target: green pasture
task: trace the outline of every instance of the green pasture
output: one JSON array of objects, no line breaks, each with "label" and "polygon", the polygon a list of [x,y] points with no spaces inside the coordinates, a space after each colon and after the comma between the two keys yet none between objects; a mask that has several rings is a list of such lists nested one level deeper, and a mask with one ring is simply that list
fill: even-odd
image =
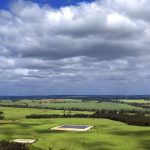
[{"label": "green pasture", "polygon": [[134,110],[132,109],[139,110],[143,110],[143,108],[132,106],[125,104],[121,104],[109,102],[93,103],[86,103],[82,102],[80,103],[55,103],[45,104],[41,104],[42,107],[50,107],[58,109],[64,108],[65,109],[77,108],[82,109],[95,109],[99,110],[104,109],[115,110],[119,110],[123,109],[128,110]]},{"label": "green pasture", "polygon": [[120,100],[120,101],[128,103],[149,103],[150,105],[150,100],[139,99],[137,100]]},{"label": "green pasture", "polygon": [[81,109],[93,110],[91,109],[99,110],[103,109],[116,110],[144,110],[142,111],[147,110],[147,111],[150,109],[145,109],[140,107],[132,106],[131,106],[127,104],[122,104],[114,102],[103,102],[99,103],[95,101],[83,102],[81,100],[75,101],[67,101],[67,100],[64,102],[56,102],[52,103],[47,101],[37,100],[20,100],[18,101],[0,101],[0,104],[7,105],[24,105],[32,107],[48,108],[57,109]]},{"label": "green pasture", "polygon": [[[58,119],[24,119],[15,123],[16,124],[10,124],[0,125],[0,140],[4,139],[11,140],[17,138],[29,138],[38,139],[38,141],[33,144],[31,149],[38,150],[48,150],[48,148],[54,150],[111,150],[150,150],[150,141],[149,143],[150,135],[150,127],[146,127],[130,126],[123,123],[118,122],[105,119],[75,119],[77,118],[71,119]],[[86,132],[75,132],[51,131],[50,128],[63,124],[70,124],[93,125],[94,128]]]},{"label": "green pasture", "polygon": [[[0,121],[0,140],[10,140],[18,138],[26,138],[37,139],[37,141],[31,145],[29,145],[31,149],[29,150],[150,150],[150,127],[130,126],[120,122],[114,121],[108,119],[74,118],[37,119],[25,119],[25,115],[36,114],[59,114],[70,113],[68,110],[56,110],[46,109],[24,108],[0,107],[0,111],[4,111],[5,119]],[[126,109],[131,110],[129,109],[134,109],[145,110],[139,107],[130,106],[126,104],[120,104],[108,102],[97,103],[95,102],[86,103],[81,101],[77,103],[43,103],[41,104],[43,107],[48,105],[49,107],[54,106],[59,109],[63,107],[68,108],[78,108],[78,107],[83,109],[88,108],[93,109],[91,108],[102,109]],[[53,131],[49,129],[62,124],[83,125],[90,125],[95,127],[86,132],[75,132]],[[93,113],[88,111],[71,111],[71,115],[72,114],[81,113]],[[35,105],[34,101],[30,101],[30,104]],[[37,105],[40,103],[36,101]]]},{"label": "green pasture", "polygon": [[27,108],[21,108],[5,107],[0,107],[0,111],[4,112],[5,120],[13,120],[25,118],[25,116],[33,114],[65,114],[63,113],[68,114],[68,113],[75,114],[91,114],[94,112],[82,111],[70,111],[72,112],[65,110],[66,111],[62,110],[57,110],[43,109]]}]

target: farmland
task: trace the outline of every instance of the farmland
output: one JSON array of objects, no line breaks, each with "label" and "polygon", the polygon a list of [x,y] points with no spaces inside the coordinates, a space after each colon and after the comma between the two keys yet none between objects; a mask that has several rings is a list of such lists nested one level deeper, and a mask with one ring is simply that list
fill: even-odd
[{"label": "farmland", "polygon": [[140,100],[120,100],[121,102],[132,103],[150,103],[150,100],[138,99]]},{"label": "farmland", "polygon": [[[4,111],[5,119],[0,121],[0,140],[11,140],[19,138],[36,139],[38,140],[34,143],[29,145],[31,150],[49,150],[47,149],[56,150],[116,150],[129,150],[133,149],[144,150],[150,150],[150,145],[149,141],[150,137],[150,127],[144,127],[128,125],[117,121],[113,121],[108,119],[95,118],[61,118],[39,119],[26,119],[25,116],[32,114],[60,114],[69,113],[69,110],[59,110],[44,109],[45,101],[43,104],[39,101],[29,101],[30,105],[33,105],[33,103],[42,104],[43,109],[31,108],[24,108],[4,107],[0,107],[0,111]],[[85,108],[112,109],[124,109],[131,110],[129,109],[146,110],[139,107],[134,106],[130,106],[126,104],[120,104],[109,102],[104,102],[98,103],[94,101],[89,103],[80,101],[76,102],[68,102],[63,103],[62,101],[57,103],[48,103],[48,105],[52,105],[58,108],[64,107],[67,109],[67,105],[69,108],[76,107]],[[77,125],[87,125],[95,127],[86,132],[75,132],[53,131],[49,129],[64,124]],[[71,114],[90,114],[94,112],[90,111],[85,111],[71,111]],[[27,99],[21,102],[23,103],[27,102]],[[17,103],[22,103],[17,101]]]},{"label": "farmland", "polygon": [[[41,149],[45,149],[50,148],[56,150],[64,149],[69,150],[92,150],[90,149],[97,150],[108,150],[106,149],[114,150],[118,149],[119,150],[128,150],[133,149],[148,150],[150,147],[149,141],[150,135],[150,127],[139,127],[129,126],[119,122],[112,121],[105,119],[55,119],[27,120],[23,119],[14,124],[1,125],[0,128],[1,139],[5,139],[26,138],[35,138],[39,140],[33,144],[34,147]],[[90,131],[84,133],[68,132],[64,132],[50,131],[49,128],[56,126],[62,124],[83,124],[94,125],[95,127],[96,128],[90,130]],[[141,136],[136,136],[139,135]]]},{"label": "farmland", "polygon": [[25,100],[11,101],[7,100],[9,101],[3,100],[5,101],[0,101],[0,105],[9,106],[20,106],[25,107],[42,108],[59,109],[66,109],[66,110],[70,109],[79,110],[77,109],[84,110],[99,110],[103,109],[118,110],[122,110],[120,109],[127,110],[135,110],[148,111],[148,109],[146,109],[139,107],[131,106],[127,104],[114,103],[110,102],[100,102],[100,103],[96,101],[90,101],[72,100],[58,100],[54,101],[48,100]]},{"label": "farmland", "polygon": [[[13,120],[25,118],[26,115],[35,114],[63,114],[64,112],[65,111],[59,110],[53,110],[43,109],[27,108],[16,108],[4,107],[0,107],[0,111],[3,111],[5,115],[5,120],[11,120],[9,119]],[[81,115],[81,113],[86,114],[90,114],[93,112],[83,111],[71,111],[72,114],[76,114],[80,113]],[[67,111],[65,112],[67,113],[69,112]]]},{"label": "farmland", "polygon": [[150,109],[150,101],[149,100],[139,99],[137,100],[118,100],[113,102],[115,102],[127,104],[131,106],[138,106],[139,107],[146,108]]}]

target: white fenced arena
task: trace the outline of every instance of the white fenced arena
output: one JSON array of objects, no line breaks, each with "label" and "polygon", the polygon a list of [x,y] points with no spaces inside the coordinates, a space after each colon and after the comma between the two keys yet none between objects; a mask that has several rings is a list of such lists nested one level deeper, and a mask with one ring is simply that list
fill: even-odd
[{"label": "white fenced arena", "polygon": [[52,130],[63,131],[87,131],[93,127],[94,126],[82,125],[63,125],[59,126],[56,127],[50,129]]},{"label": "white fenced arena", "polygon": [[31,144],[35,142],[37,140],[33,139],[15,139],[10,142],[12,142],[26,144]]}]

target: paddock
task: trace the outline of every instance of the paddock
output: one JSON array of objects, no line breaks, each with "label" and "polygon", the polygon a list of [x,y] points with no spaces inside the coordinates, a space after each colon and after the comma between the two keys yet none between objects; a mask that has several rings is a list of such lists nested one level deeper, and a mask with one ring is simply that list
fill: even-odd
[{"label": "paddock", "polygon": [[76,131],[80,132],[81,130],[81,132],[84,131],[82,132],[90,130],[93,126],[83,125],[62,125],[60,126],[59,126],[51,128],[51,130],[62,131]]}]

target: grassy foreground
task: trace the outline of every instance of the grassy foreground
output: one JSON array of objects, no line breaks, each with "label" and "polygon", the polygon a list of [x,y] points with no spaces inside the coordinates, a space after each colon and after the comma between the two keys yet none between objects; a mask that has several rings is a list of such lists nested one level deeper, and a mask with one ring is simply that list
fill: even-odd
[{"label": "grassy foreground", "polygon": [[[33,120],[35,119],[29,120],[23,119],[14,124],[0,125],[0,139],[4,139],[27,138],[31,138],[39,140],[32,145],[37,149],[41,149],[46,150],[49,148],[53,150],[58,150],[62,149],[69,150],[133,150],[150,150],[150,145],[149,141],[150,137],[150,127],[141,127],[129,126],[122,123],[109,120],[105,119],[47,119]],[[51,131],[50,128],[62,124],[84,124],[93,125],[96,127],[89,131],[81,133],[82,132],[63,132]]]},{"label": "grassy foreground", "polygon": [[[37,142],[30,146],[32,147],[31,150],[49,150],[47,149],[56,150],[150,150],[150,127],[146,127],[130,126],[123,123],[118,122],[105,119],[89,119],[71,118],[65,119],[61,118],[55,119],[25,119],[25,116],[30,114],[37,113],[58,113],[60,114],[64,112],[61,110],[55,110],[24,108],[14,108],[0,107],[0,111],[4,111],[6,119],[0,122],[0,140],[4,139],[11,140],[17,138],[30,138],[37,139]],[[51,131],[50,128],[63,124],[72,124],[91,125],[96,127],[86,132],[63,132]],[[81,112],[83,113],[88,113],[90,112]],[[74,113],[76,112],[71,112]]]}]

